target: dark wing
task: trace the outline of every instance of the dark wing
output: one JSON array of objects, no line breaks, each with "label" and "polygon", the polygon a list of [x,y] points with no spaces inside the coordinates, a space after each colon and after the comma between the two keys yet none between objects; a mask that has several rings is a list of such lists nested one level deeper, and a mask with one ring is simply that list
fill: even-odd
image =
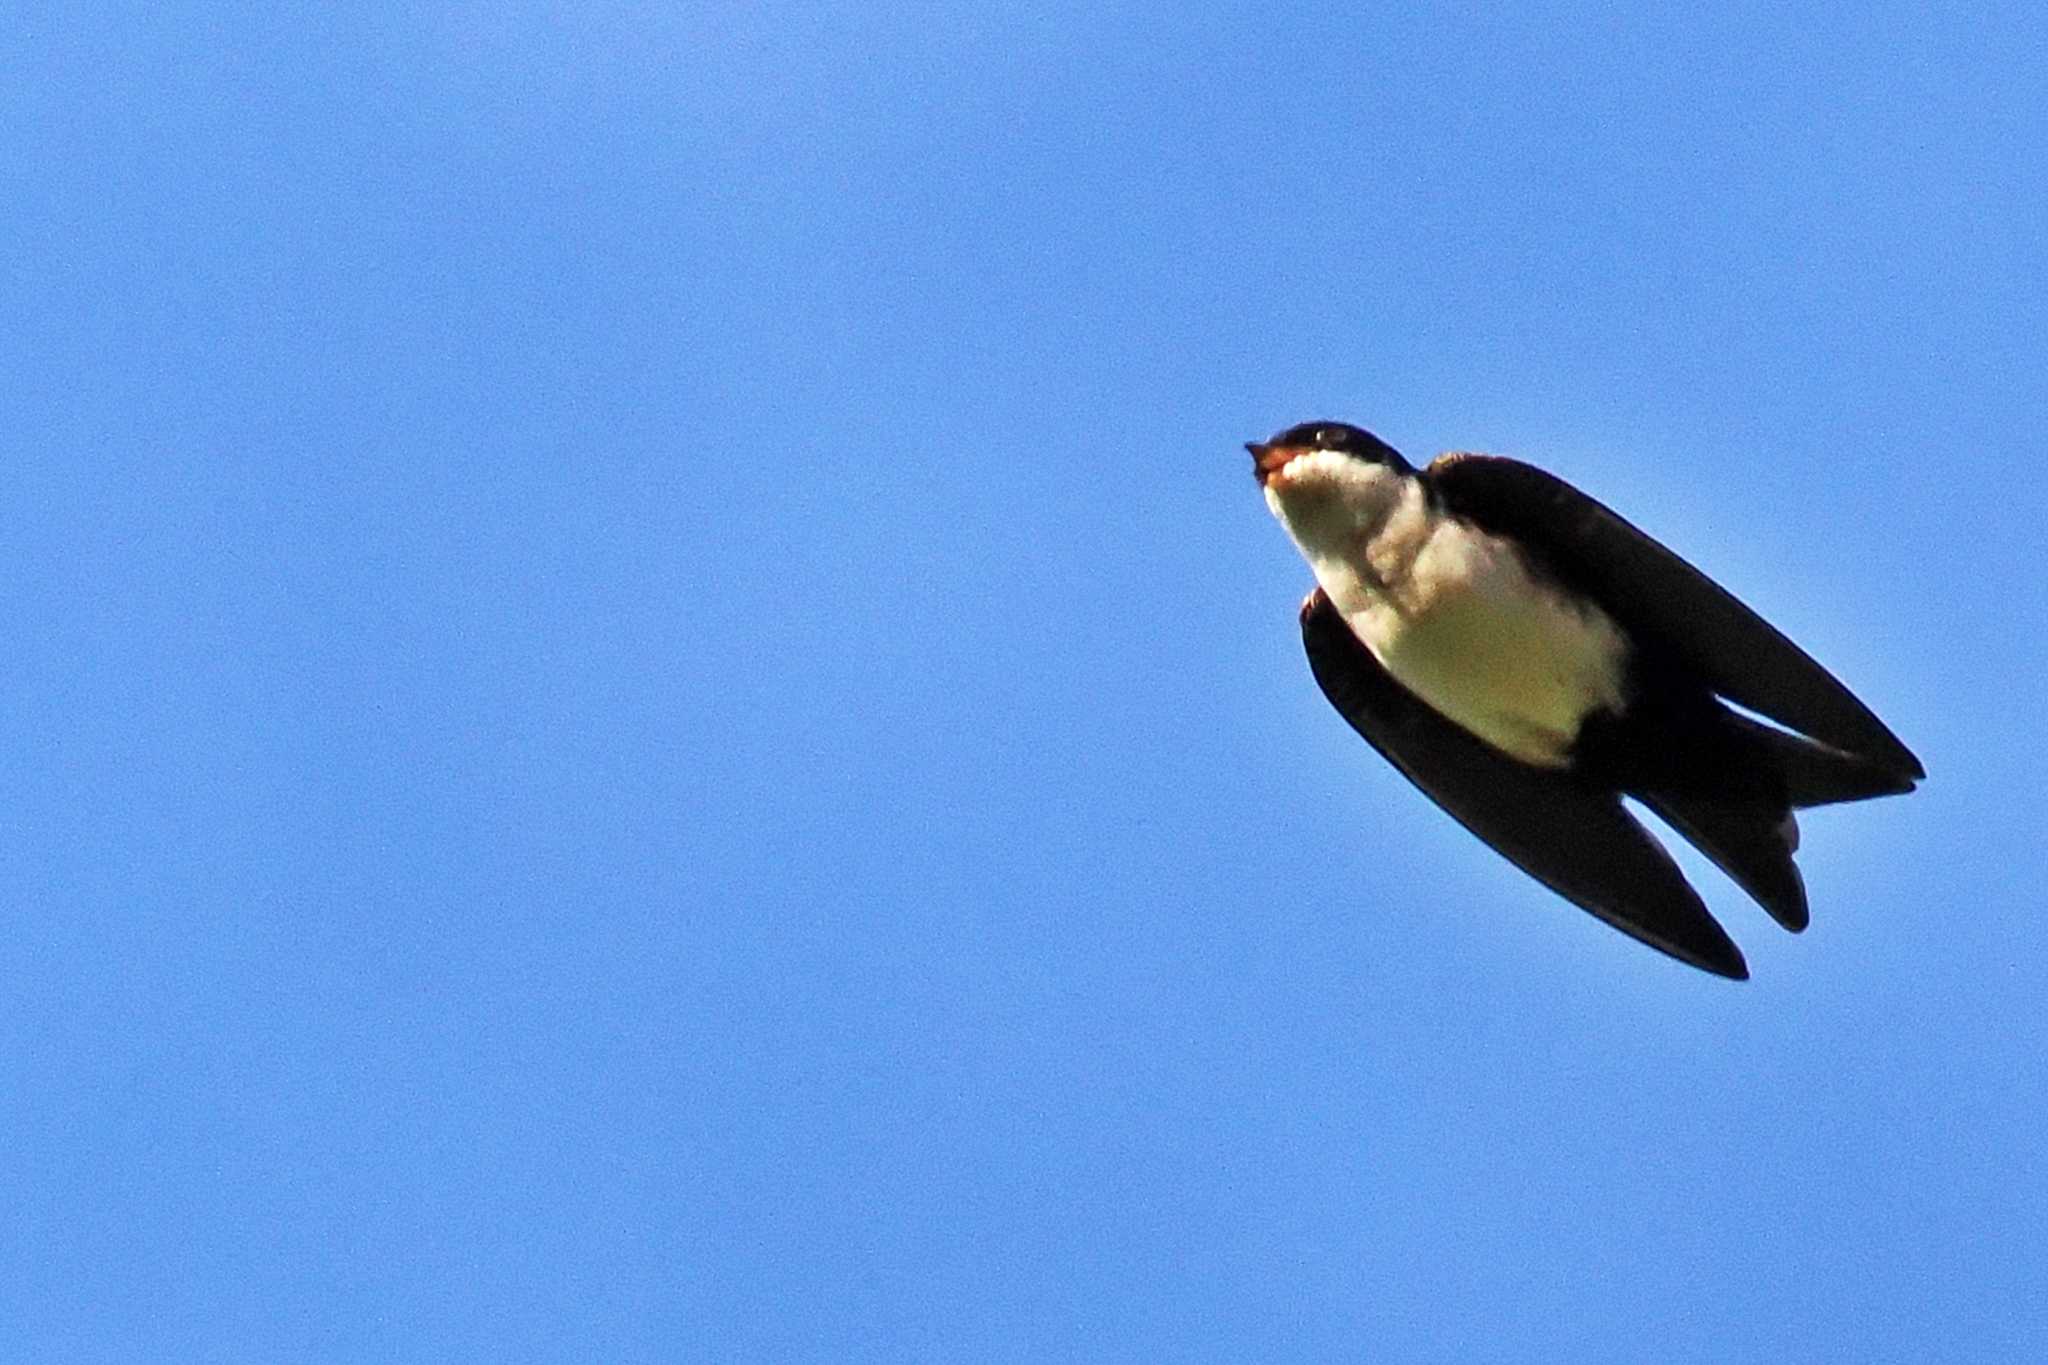
[{"label": "dark wing", "polygon": [[1805,652],[1704,574],[1599,502],[1539,469],[1502,457],[1457,454],[1440,457],[1426,471],[1449,511],[1490,531],[1512,536],[1535,549],[1571,586],[1596,598],[1627,630],[1656,640],[1724,697],[1846,753],[1862,757],[1907,780],[1925,777],[1921,763],[1871,711]]},{"label": "dark wing", "polygon": [[1509,758],[1441,716],[1394,680],[1356,637],[1320,588],[1302,605],[1301,624],[1311,670],[1328,699],[1357,732],[1446,812],[1532,877],[1614,927],[1689,964],[1735,979],[1747,978],[1745,960],[1661,846],[1621,805],[1618,794],[1590,789],[1563,772],[1541,769]]}]

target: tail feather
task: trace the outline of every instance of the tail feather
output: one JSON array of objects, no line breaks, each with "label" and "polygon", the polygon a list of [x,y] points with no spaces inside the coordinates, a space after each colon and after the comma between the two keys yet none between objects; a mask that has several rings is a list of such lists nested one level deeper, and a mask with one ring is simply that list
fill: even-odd
[{"label": "tail feather", "polygon": [[1803,880],[1791,856],[1798,846],[1797,820],[1788,806],[1718,799],[1693,793],[1643,793],[1643,802],[1704,853],[1787,930],[1796,933],[1806,929],[1810,917]]},{"label": "tail feather", "polygon": [[1716,864],[1786,929],[1798,933],[1810,922],[1805,887],[1793,859],[1799,840],[1795,811],[1803,808],[1912,791],[1915,779],[1897,770],[1754,720],[1709,697],[1649,691],[1629,714],[1604,722],[1597,715],[1582,732],[1578,758],[1587,774],[1614,784],[1644,804]]},{"label": "tail feather", "polygon": [[1799,843],[1796,809],[1912,791],[1913,780],[1868,760],[1761,723],[1717,705],[1710,711],[1692,713],[1664,731],[1655,756],[1640,762],[1627,789],[1705,854],[1785,928],[1796,933],[1808,926],[1809,910],[1803,881],[1792,857]]}]

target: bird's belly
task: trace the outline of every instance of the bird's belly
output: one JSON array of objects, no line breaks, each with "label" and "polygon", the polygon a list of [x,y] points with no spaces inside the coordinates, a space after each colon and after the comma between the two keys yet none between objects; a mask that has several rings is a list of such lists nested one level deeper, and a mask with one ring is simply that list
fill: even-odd
[{"label": "bird's belly", "polygon": [[1624,644],[1619,631],[1602,612],[1580,609],[1519,573],[1460,580],[1440,586],[1426,601],[1406,606],[1375,596],[1345,614],[1354,631],[1395,678],[1440,713],[1507,754],[1538,766],[1564,767],[1583,720],[1594,708],[1619,708]]}]

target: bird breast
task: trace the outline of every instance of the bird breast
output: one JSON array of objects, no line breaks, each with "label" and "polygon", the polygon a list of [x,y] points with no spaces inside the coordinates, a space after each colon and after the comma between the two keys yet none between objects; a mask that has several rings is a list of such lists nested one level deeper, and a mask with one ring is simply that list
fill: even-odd
[{"label": "bird breast", "polygon": [[1514,546],[1447,515],[1407,528],[1398,514],[1352,553],[1315,563],[1319,581],[1360,639],[1397,680],[1445,716],[1514,758],[1545,767],[1564,767],[1585,717],[1594,709],[1620,710],[1627,641],[1613,621],[1595,605],[1574,601],[1534,573]]}]

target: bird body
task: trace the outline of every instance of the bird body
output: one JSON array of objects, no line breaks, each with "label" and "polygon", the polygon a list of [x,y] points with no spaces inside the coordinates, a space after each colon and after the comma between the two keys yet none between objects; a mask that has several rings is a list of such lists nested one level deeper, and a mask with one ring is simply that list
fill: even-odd
[{"label": "bird body", "polygon": [[[1654,838],[1619,804],[1624,794],[1642,801],[1714,860],[1790,930],[1807,924],[1806,893],[1792,860],[1798,837],[1794,808],[1908,791],[1924,773],[1916,757],[1829,673],[1718,585],[1599,503],[1534,467],[1491,456],[1448,454],[1418,472],[1394,449],[1355,426],[1307,422],[1249,447],[1269,506],[1309,563],[1319,585],[1302,607],[1303,636],[1317,681],[1346,720],[1449,813],[1533,876],[1617,927],[1691,964],[1732,977],[1748,974],[1741,955]],[[1791,727],[1782,731],[1738,713],[1729,701]]]}]

